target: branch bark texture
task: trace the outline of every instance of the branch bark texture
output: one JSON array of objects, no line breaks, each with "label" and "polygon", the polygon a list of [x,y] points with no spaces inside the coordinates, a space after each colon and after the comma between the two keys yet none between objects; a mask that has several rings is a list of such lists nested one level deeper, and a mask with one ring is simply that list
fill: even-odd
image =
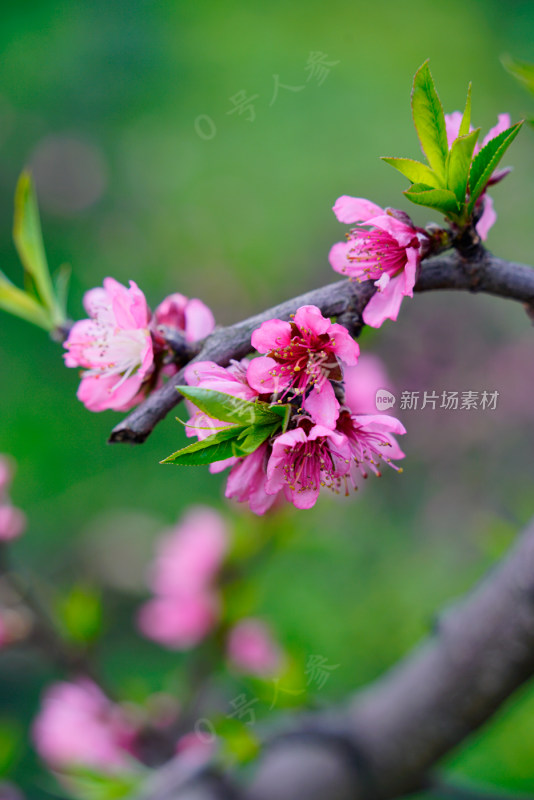
[{"label": "branch bark texture", "polygon": [[[336,316],[356,336],[362,328],[362,311],[376,289],[371,281],[359,284],[344,280],[325,286],[289,300],[234,325],[218,329],[202,343],[194,360],[212,360],[225,367],[233,359],[240,359],[251,351],[250,337],[253,331],[265,321],[273,318],[288,319],[300,306],[310,304],[317,305],[325,316]],[[445,289],[485,293],[515,300],[526,304],[530,313],[534,307],[534,271],[531,267],[498,259],[485,251],[480,251],[475,259],[468,261],[456,252],[424,261],[415,291],[420,292]],[[109,441],[113,443],[127,442],[134,444],[142,443],[156,426],[182,399],[175,387],[184,383],[184,369],[181,370],[161,388],[153,393],[112,430]]]}]

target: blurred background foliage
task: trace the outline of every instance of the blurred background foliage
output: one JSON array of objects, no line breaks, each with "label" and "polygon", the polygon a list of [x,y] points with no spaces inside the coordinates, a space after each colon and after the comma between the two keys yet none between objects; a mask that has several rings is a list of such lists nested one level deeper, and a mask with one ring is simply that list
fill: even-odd
[{"label": "blurred background foliage", "polygon": [[[534,61],[534,5],[526,0],[451,0],[446,4],[411,0],[401,3],[248,1],[58,3],[42,0],[5,7],[0,28],[0,267],[15,281],[21,273],[11,238],[13,192],[18,174],[28,164],[35,175],[50,266],[71,263],[74,275],[69,309],[73,319],[82,316],[82,294],[108,276],[138,282],[153,307],[173,290],[204,299],[223,325],[335,278],[327,262],[328,248],[344,234],[330,209],[338,194],[349,193],[406,209],[423,225],[431,216],[402,199],[403,179],[378,160],[379,155],[419,155],[409,107],[410,80],[419,64],[428,57],[446,112],[462,107],[467,81],[473,80],[473,121],[486,132],[503,110],[515,120],[532,114],[532,101],[500,66],[503,52]],[[532,513],[533,378],[534,348],[528,319],[519,306],[497,299],[438,293],[404,303],[399,322],[362,336],[361,346],[382,356],[398,391],[499,390],[497,411],[401,411],[407,429],[405,474],[387,474],[348,500],[325,496],[311,513],[289,509],[268,520],[255,520],[236,507],[229,512],[244,535],[271,527],[287,533],[287,543],[251,575],[248,603],[272,623],[285,647],[303,664],[310,654],[320,654],[337,667],[314,701],[320,704],[342,699],[348,691],[377,677],[433,626],[436,614],[463,593],[500,557]],[[106,437],[118,414],[89,414],[75,398],[76,371],[64,369],[59,348],[38,330],[5,315],[0,318],[0,449],[19,460],[12,499],[29,514],[30,530],[13,548],[15,561],[36,573],[44,591],[65,596],[75,584],[103,586],[104,615],[99,657],[105,678],[123,698],[179,685],[180,658],[136,636],[132,617],[144,594],[143,574],[157,534],[194,502],[225,508],[220,476],[157,464],[182,443],[181,427],[169,416],[142,447],[106,446]],[[528,687],[448,762],[458,775],[508,788],[534,791],[534,692]],[[525,128],[505,160],[517,168],[493,193],[499,217],[488,246],[499,256],[532,264],[533,133]],[[0,659],[0,742],[16,740],[35,712],[41,687],[59,674],[32,653]],[[10,774],[36,798],[46,797],[47,783],[31,755],[24,756]],[[322,82],[306,68],[312,51],[335,63]],[[254,115],[231,113],[233,97],[243,90],[253,99]],[[194,123],[202,114],[211,117],[216,133],[210,140],[197,134]],[[0,770],[12,759],[6,744]]]}]

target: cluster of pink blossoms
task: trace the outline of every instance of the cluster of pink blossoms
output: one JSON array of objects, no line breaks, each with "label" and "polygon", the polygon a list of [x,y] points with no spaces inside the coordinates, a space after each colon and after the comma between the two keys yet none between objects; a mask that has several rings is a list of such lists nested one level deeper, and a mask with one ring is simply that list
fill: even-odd
[{"label": "cluster of pink blossoms", "polygon": [[[170,649],[185,650],[197,645],[210,634],[221,621],[222,605],[217,584],[230,544],[229,532],[224,518],[216,511],[206,506],[190,509],[177,526],[170,531],[159,541],[155,559],[151,567],[149,583],[155,596],[140,609],[138,623],[143,635]],[[277,673],[283,662],[282,653],[265,623],[257,619],[242,619],[230,628],[227,638],[227,656],[231,665],[240,672],[262,677]]]},{"label": "cluster of pink blossoms", "polygon": [[[346,241],[336,243],[331,249],[329,256],[330,264],[335,271],[359,282],[372,280],[377,289],[363,311],[363,320],[368,326],[379,328],[386,319],[396,320],[404,297],[413,297],[413,289],[417,279],[420,262],[430,249],[430,237],[424,229],[416,227],[407,214],[395,209],[383,209],[367,199],[343,195],[336,200],[333,210],[339,222],[354,226],[346,236]],[[490,229],[496,220],[496,214],[491,197],[484,191],[477,201],[475,208],[476,229],[480,237],[485,240]],[[460,111],[445,116],[447,140],[449,148],[458,137],[462,118]],[[492,128],[482,142],[475,147],[475,153],[510,126],[510,115],[500,113],[497,125]],[[495,184],[508,174],[509,169],[495,171],[488,182],[488,186]]]},{"label": "cluster of pink blossoms", "polygon": [[180,716],[180,706],[170,695],[151,695],[143,706],[112,701],[92,679],[81,677],[74,680],[54,683],[45,690],[39,711],[32,726],[32,738],[36,750],[48,767],[64,777],[65,786],[69,788],[68,775],[74,770],[83,768],[107,774],[119,774],[134,771],[150,757],[150,738],[155,735],[155,741],[168,740],[169,756],[174,752],[196,764],[210,757],[213,748],[194,734],[180,734],[176,724]]},{"label": "cluster of pink blossoms", "polygon": [[[217,391],[247,400],[290,403],[291,411],[289,426],[246,457],[225,459],[210,466],[213,472],[230,467],[225,496],[248,504],[254,513],[263,514],[281,497],[301,509],[312,508],[323,486],[337,493],[356,487],[360,477],[367,477],[369,469],[379,476],[381,461],[393,466],[393,461],[404,457],[393,435],[406,433],[403,426],[396,418],[376,413],[363,413],[357,402],[357,391],[346,391],[347,386],[353,383],[365,386],[367,377],[357,366],[359,347],[344,327],[325,318],[316,306],[304,306],[297,311],[290,323],[277,319],[265,322],[252,334],[252,344],[262,355],[249,361],[235,362],[225,369],[212,362],[194,362],[186,369],[186,380],[190,385]],[[197,411],[187,423],[188,433],[201,439],[228,425]]]},{"label": "cluster of pink blossoms", "polygon": [[74,324],[64,345],[68,352],[64,355],[66,366],[83,368],[77,397],[91,411],[115,410],[124,412],[137,404],[153,389],[161,383],[163,375],[173,374],[174,366],[168,357],[165,332],[180,333],[188,344],[211,334],[215,324],[212,312],[198,299],[189,299],[178,293],[168,296],[158,307],[152,316],[143,293],[132,280],[129,289],[108,276],[104,281],[103,288],[95,288],[85,294],[84,305],[89,317]]},{"label": "cluster of pink blossoms", "polygon": [[40,712],[34,722],[32,733],[37,752],[51,768],[60,770],[71,767],[82,766],[110,770],[117,770],[125,765],[132,751],[135,734],[135,727],[122,709],[107,698],[95,683],[84,677],[72,683],[64,682],[53,684],[44,695]]}]

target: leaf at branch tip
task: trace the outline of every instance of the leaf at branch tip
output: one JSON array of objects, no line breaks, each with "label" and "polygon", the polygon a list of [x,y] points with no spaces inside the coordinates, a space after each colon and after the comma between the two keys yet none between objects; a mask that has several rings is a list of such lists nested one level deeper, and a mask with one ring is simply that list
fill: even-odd
[{"label": "leaf at branch tip", "polygon": [[441,184],[438,178],[431,168],[426,165],[413,159],[405,158],[381,157],[381,160],[390,165],[399,171],[413,183],[421,183],[441,189]]},{"label": "leaf at branch tip", "polygon": [[67,317],[67,308],[68,294],[72,270],[71,266],[67,264],[63,264],[57,271],[54,276],[54,281],[55,293],[57,305],[65,320]]},{"label": "leaf at branch tip", "polygon": [[404,192],[405,196],[412,202],[416,204],[428,207],[441,212],[446,216],[457,216],[460,210],[454,193],[446,189],[436,189],[424,184],[414,184],[408,191]]},{"label": "leaf at branch tip", "polygon": [[458,137],[453,143],[449,155],[447,165],[447,181],[448,187],[455,195],[460,206],[464,205],[466,194],[469,174],[475,146],[479,135],[480,129],[476,129],[475,131]]},{"label": "leaf at branch tip", "polygon": [[495,170],[506,151],[517,135],[524,121],[520,121],[499,134],[488,142],[479,152],[473,161],[469,175],[470,201],[468,210],[471,214],[476,201],[484,190],[491,176]]},{"label": "leaf at branch tip", "polygon": [[508,55],[503,55],[501,58],[501,62],[506,70],[520,83],[530,92],[534,95],[534,63],[529,62],[516,59]]},{"label": "leaf at branch tip", "polygon": [[23,171],[16,186],[13,237],[18,253],[26,273],[30,276],[41,304],[47,309],[53,319],[54,325],[58,325],[66,321],[60,315],[48,266],[43,242],[37,201],[31,176],[28,171]]},{"label": "leaf at branch tip", "polygon": [[235,439],[246,430],[246,426],[238,426],[232,425],[202,440],[197,441],[172,454],[159,463],[171,463],[186,466],[191,466],[206,465],[218,461],[233,457],[234,453],[232,444]]},{"label": "leaf at branch tip", "polygon": [[412,95],[412,114],[421,145],[431,167],[443,185],[445,184],[445,168],[448,150],[444,112],[436,90],[427,59],[416,73],[413,84]]},{"label": "leaf at branch tip", "polygon": [[473,84],[469,83],[467,92],[467,96],[466,103],[461,122],[459,130],[459,136],[467,135],[470,131],[471,119],[471,93],[472,85]]},{"label": "leaf at branch tip", "polygon": [[14,285],[0,271],[0,308],[9,313],[19,317],[48,331],[52,330],[54,326],[50,316],[46,310],[31,296]]},{"label": "leaf at branch tip", "polygon": [[220,392],[191,386],[177,386],[177,390],[186,398],[211,418],[225,422],[244,425],[276,423],[280,423],[280,418],[284,416],[266,403],[260,402],[252,402]]}]

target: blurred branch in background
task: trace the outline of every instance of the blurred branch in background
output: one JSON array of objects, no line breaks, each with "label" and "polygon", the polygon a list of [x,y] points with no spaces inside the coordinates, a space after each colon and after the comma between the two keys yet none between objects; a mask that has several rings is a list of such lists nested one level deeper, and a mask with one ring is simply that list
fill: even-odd
[{"label": "blurred branch in background", "polygon": [[[310,304],[316,305],[325,316],[337,316],[353,335],[358,335],[362,327],[362,312],[376,290],[372,282],[354,283],[344,280],[307,293],[229,327],[218,329],[208,338],[194,361],[213,361],[225,367],[232,359],[239,359],[251,352],[251,333],[264,322],[272,318],[287,320],[299,307]],[[461,252],[433,258],[423,263],[421,274],[415,286],[416,291],[447,289],[486,293],[526,303],[528,312],[534,301],[534,270],[530,267],[496,258],[478,245],[467,260]],[[183,368],[161,388],[155,391],[111,431],[109,442],[141,444],[161,420],[184,398],[174,388],[185,381]]]},{"label": "blurred branch in background", "polygon": [[342,710],[305,716],[268,741],[253,777],[244,789],[227,775],[204,769],[195,775],[179,760],[168,763],[151,778],[139,800],[225,800],[238,797],[244,800],[334,800],[384,799],[431,787],[429,772],[439,760],[489,719],[502,703],[534,673],[534,524],[533,520],[506,559],[465,599],[443,614],[434,634],[380,680],[353,696]]}]

